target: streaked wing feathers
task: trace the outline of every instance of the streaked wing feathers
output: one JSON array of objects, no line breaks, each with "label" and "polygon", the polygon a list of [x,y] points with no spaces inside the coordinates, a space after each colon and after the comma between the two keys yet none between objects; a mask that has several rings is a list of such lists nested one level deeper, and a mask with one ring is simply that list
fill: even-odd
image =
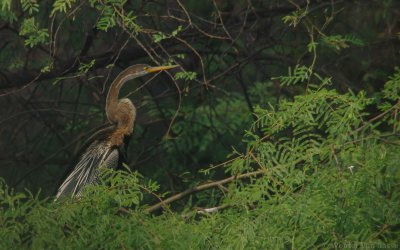
[{"label": "streaked wing feathers", "polygon": [[83,189],[86,185],[91,184],[95,184],[98,178],[99,168],[103,167],[112,168],[116,168],[118,164],[119,153],[117,148],[111,146],[104,142],[94,141],[88,148],[82,156],[72,172],[66,179],[60,187],[56,196],[56,200],[57,199],[64,196],[71,196],[73,197],[80,196]]}]

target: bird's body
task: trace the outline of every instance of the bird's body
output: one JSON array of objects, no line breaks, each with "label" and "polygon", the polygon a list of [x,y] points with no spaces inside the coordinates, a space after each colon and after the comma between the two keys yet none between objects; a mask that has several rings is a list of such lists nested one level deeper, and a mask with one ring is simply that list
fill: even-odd
[{"label": "bird's body", "polygon": [[109,168],[116,169],[121,159],[121,152],[124,147],[126,138],[132,135],[134,123],[136,118],[136,108],[128,98],[118,99],[118,95],[121,88],[127,81],[147,74],[176,67],[177,66],[169,66],[151,67],[141,64],[135,65],[129,67],[118,75],[111,85],[107,96],[106,105],[106,111],[107,117],[112,126],[94,135],[91,140],[90,144],[76,165],[73,171],[69,175],[60,187],[55,199],[66,196],[79,197],[86,185],[97,183],[99,172],[101,168]]}]

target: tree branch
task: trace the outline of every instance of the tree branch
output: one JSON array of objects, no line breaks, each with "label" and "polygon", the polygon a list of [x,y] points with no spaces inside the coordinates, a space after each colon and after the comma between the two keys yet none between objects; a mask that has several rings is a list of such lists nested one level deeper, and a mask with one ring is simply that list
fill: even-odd
[{"label": "tree branch", "polygon": [[235,180],[243,179],[252,177],[264,174],[267,171],[263,170],[259,170],[257,171],[251,172],[235,176],[232,176],[228,178],[218,181],[202,184],[198,186],[191,188],[188,189],[182,192],[172,196],[163,201],[156,204],[146,209],[145,210],[145,211],[150,213],[156,211],[161,208],[168,204],[180,199],[190,194],[211,188],[218,187],[221,185],[231,182]]}]

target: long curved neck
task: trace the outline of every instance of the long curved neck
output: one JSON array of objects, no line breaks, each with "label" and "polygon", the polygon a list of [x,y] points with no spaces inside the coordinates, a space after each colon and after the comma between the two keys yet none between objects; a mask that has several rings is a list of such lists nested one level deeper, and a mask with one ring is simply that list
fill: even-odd
[{"label": "long curved neck", "polygon": [[135,78],[139,76],[137,70],[135,70],[135,68],[130,67],[120,73],[115,79],[111,85],[107,96],[106,103],[106,114],[109,121],[114,124],[116,123],[120,123],[120,118],[118,114],[124,111],[119,109],[118,100],[118,98],[119,92],[121,88],[127,81]]}]

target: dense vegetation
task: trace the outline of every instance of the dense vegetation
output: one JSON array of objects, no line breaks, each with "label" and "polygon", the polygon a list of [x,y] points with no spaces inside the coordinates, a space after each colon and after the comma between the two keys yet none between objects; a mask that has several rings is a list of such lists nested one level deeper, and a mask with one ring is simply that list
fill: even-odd
[{"label": "dense vegetation", "polygon": [[[53,0],[1,0],[0,5],[0,145],[3,150],[0,154],[0,248],[66,249],[159,249],[263,249],[398,248],[400,240],[400,114],[400,3],[396,1],[300,1],[196,1]],[[163,64],[180,64],[180,69],[133,82],[124,88],[124,95],[133,100],[140,111],[128,152],[129,158],[124,170],[103,170],[101,184],[88,187],[81,199],[53,201],[58,186],[71,169],[86,139],[105,122],[104,103],[107,87],[119,71],[134,63]]]}]

